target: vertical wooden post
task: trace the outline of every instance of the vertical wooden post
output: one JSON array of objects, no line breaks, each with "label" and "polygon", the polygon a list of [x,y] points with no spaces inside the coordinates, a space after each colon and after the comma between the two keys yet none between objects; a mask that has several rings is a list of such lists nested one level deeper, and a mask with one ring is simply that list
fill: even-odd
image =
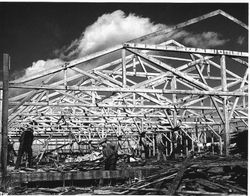
[{"label": "vertical wooden post", "polygon": [[8,98],[9,78],[9,72],[10,58],[8,54],[3,54],[3,92],[2,111],[2,134],[1,157],[1,166],[2,174],[2,187],[3,191],[6,191],[7,187],[7,156],[8,136]]},{"label": "vertical wooden post", "polygon": [[[173,113],[173,126],[176,127],[177,125],[177,113],[175,109],[174,108],[172,115]],[[173,77],[171,81],[171,90],[176,90],[176,77],[174,74]],[[178,144],[177,145],[178,141],[177,139],[174,144],[172,141],[172,148],[175,153],[175,150]],[[177,97],[176,98],[176,94],[172,94],[172,101],[174,105],[175,105]],[[177,134],[174,132],[172,136],[172,137],[176,137]],[[173,156],[176,157],[176,155]],[[178,132],[179,134],[179,131]]]},{"label": "vertical wooden post", "polygon": [[123,87],[126,87],[126,59],[125,61],[126,54],[126,50],[124,49],[122,49],[122,75]]},{"label": "vertical wooden post", "polygon": [[211,141],[211,147],[212,153],[214,156],[214,134],[212,132]]},{"label": "vertical wooden post", "polygon": [[[177,86],[176,81],[176,76],[173,76],[171,83],[171,90],[176,90]],[[173,110],[173,122],[175,128],[177,125],[177,115],[176,110]],[[177,98],[176,94],[172,94],[172,98],[173,104],[175,104],[177,99]]]},{"label": "vertical wooden post", "polygon": [[[1,99],[0,108],[0,120],[1,118],[0,123],[0,132],[1,130],[0,139],[0,148],[1,150],[2,148],[2,104],[3,94],[3,90],[0,90],[0,101]],[[2,168],[2,163],[1,158],[2,160],[1,156],[2,158],[2,151],[0,150],[0,168]]]},{"label": "vertical wooden post", "polygon": [[64,85],[66,89],[67,86],[67,64],[65,62],[64,67],[65,67],[64,70]]},{"label": "vertical wooden post", "polygon": [[[223,102],[224,120],[224,151],[225,155],[229,155],[230,136],[229,120],[228,107],[227,100],[227,96],[224,96],[223,98]],[[227,91],[227,85],[226,70],[226,66],[225,55],[222,55],[220,60],[221,68],[221,77],[222,91]]]},{"label": "vertical wooden post", "polygon": [[188,156],[188,138],[186,136],[185,143],[185,155]]},{"label": "vertical wooden post", "polygon": [[92,104],[96,105],[94,104],[96,104],[96,99],[95,92],[93,91],[91,91],[92,100]]},{"label": "vertical wooden post", "polygon": [[170,156],[173,150],[173,144],[174,146],[173,141],[173,134],[171,131],[169,134],[169,137],[171,141],[169,146],[170,148],[168,156],[169,154]]},{"label": "vertical wooden post", "polygon": [[[153,156],[155,156],[156,155],[156,145],[155,145],[155,137],[153,133]],[[154,132],[155,133],[155,132]]]}]

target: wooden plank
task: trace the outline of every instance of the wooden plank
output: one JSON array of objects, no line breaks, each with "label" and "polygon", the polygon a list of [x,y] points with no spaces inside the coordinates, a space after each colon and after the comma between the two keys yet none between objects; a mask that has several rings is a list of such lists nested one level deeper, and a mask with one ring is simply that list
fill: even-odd
[{"label": "wooden plank", "polygon": [[172,60],[181,61],[190,62],[193,60],[183,58],[171,57],[167,56],[163,56],[150,54],[150,56],[154,57],[155,58],[159,58]]},{"label": "wooden plank", "polygon": [[247,68],[248,66],[248,62],[245,61],[241,59],[237,58],[232,58],[233,60],[242,64],[246,66]]},{"label": "wooden plank", "polygon": [[[89,114],[86,117],[85,113],[69,114],[64,114],[65,117],[72,117],[79,118],[84,117],[85,119],[90,118],[94,118],[102,116],[103,117],[118,117],[116,118],[123,117],[137,117],[154,118],[162,118],[167,117],[163,114],[138,114],[134,113],[134,114],[127,113],[111,114],[113,113],[104,114],[100,112],[99,113]],[[26,112],[21,114],[23,116],[40,116],[41,118],[41,114],[39,113],[30,113]],[[53,114],[45,113],[44,115],[47,117],[61,117],[61,114]],[[193,116],[189,116],[188,114],[186,115],[181,115],[183,116],[177,115],[177,117],[188,118],[193,119],[197,117]],[[235,118],[238,119],[243,117],[236,116]],[[247,119],[249,117],[244,116],[243,118]],[[210,108],[210,110],[214,110],[216,108]],[[46,122],[46,120],[41,120],[41,122]],[[202,110],[202,108],[199,108],[199,110]],[[168,114],[168,118],[170,119],[170,117]],[[164,114],[165,112],[167,110],[164,110]],[[219,118],[218,116],[217,118]]]},{"label": "wooden plank", "polygon": [[246,52],[235,51],[227,50],[209,49],[196,48],[184,47],[172,46],[166,45],[168,46],[150,44],[132,43],[124,43],[123,47],[124,46],[126,48],[138,49],[145,50],[164,51],[180,52],[187,53],[203,54],[212,55],[221,55],[237,57],[248,57],[248,53]]},{"label": "wooden plank", "polygon": [[126,85],[126,50],[124,49],[122,49],[122,75],[123,73],[122,78],[122,82],[124,88]]},{"label": "wooden plank", "polygon": [[[174,76],[171,81],[171,90],[175,90],[177,89],[176,76]],[[173,115],[173,124],[175,128],[177,125],[177,112],[175,108],[173,111],[172,109]],[[172,94],[172,100],[174,107],[176,104],[177,98],[176,94]]]},{"label": "wooden plank", "polygon": [[[93,104],[89,104],[71,103],[65,103],[41,102],[35,103],[37,102],[27,102],[22,105],[27,106],[45,106],[64,107],[80,107],[93,108],[97,107],[110,108],[148,108],[162,109],[166,108],[167,109],[176,109],[174,108],[188,110],[190,109],[195,110],[215,110],[215,107],[205,106],[178,106],[178,105],[175,107],[171,105],[167,104],[157,105],[131,105],[113,104],[103,103]],[[10,105],[15,105],[19,103],[20,102],[10,102]],[[238,107],[237,110],[247,110],[247,108],[244,108]],[[219,109],[222,109],[222,107],[219,107]]]},{"label": "wooden plank", "polygon": [[[223,102],[224,120],[224,152],[227,157],[229,155],[230,141],[230,132],[229,121],[227,97],[225,95],[223,98]],[[227,87],[226,72],[226,66],[225,55],[222,55],[220,59],[221,69],[221,74],[222,80],[221,78],[222,89],[225,93],[227,91]]]},{"label": "wooden plank", "polygon": [[[121,81],[116,80],[113,78],[107,75],[102,73],[103,72],[98,71],[94,71],[94,73],[111,82],[113,83],[110,84],[109,82],[109,86],[114,87],[114,86],[118,87],[122,87],[123,85],[123,83],[119,82]],[[104,82],[106,81],[104,80],[103,80]]]},{"label": "wooden plank", "polygon": [[[184,94],[203,95],[207,95],[228,96],[248,96],[248,93],[242,92],[240,90],[231,92],[227,91],[226,92],[218,91],[217,91],[212,88],[205,85],[197,80],[193,79],[191,81],[189,80],[190,76],[186,75],[186,79],[193,82],[200,86],[200,85],[205,88],[205,86],[208,90],[207,91],[195,90],[182,90],[158,89],[136,88],[132,87],[124,88],[113,87],[115,88],[110,87],[102,88],[104,87],[90,86],[86,87],[86,86],[66,86],[57,85],[59,86],[49,85],[43,85],[39,86],[33,85],[24,85],[20,84],[10,85],[9,88],[31,89],[42,90],[60,90],[81,91],[92,91],[109,92],[140,93],[150,93],[171,94]],[[183,77],[185,77],[184,74]]]},{"label": "wooden plank", "polygon": [[4,53],[3,56],[3,76],[2,74],[3,80],[3,92],[2,111],[2,121],[1,140],[1,168],[2,176],[1,186],[4,192],[7,190],[7,164],[8,144],[8,110],[9,104],[8,100],[9,92],[9,73],[10,61],[10,57],[9,55]]},{"label": "wooden plank", "polygon": [[[1,129],[0,134],[0,146],[2,150],[2,117],[3,109],[2,110],[3,102],[3,92],[4,91],[0,90],[0,100],[1,98],[0,103],[0,120],[1,118],[0,123],[0,131]],[[2,155],[2,151],[1,149],[0,151],[0,168],[2,168],[2,157],[1,159]]]}]

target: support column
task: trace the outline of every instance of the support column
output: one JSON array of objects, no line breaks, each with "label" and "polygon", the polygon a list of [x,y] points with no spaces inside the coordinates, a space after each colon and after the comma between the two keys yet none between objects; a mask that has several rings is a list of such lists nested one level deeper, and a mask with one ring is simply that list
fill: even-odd
[{"label": "support column", "polygon": [[9,79],[9,72],[10,58],[8,54],[3,54],[3,92],[2,111],[2,135],[1,133],[2,138],[1,151],[1,164],[2,180],[1,189],[2,187],[3,191],[6,191],[7,187],[7,160],[8,134],[8,99]]},{"label": "support column", "polygon": [[126,50],[124,49],[122,49],[122,75],[123,87],[126,87],[126,63],[125,59],[126,55]]},{"label": "support column", "polygon": [[[177,89],[176,76],[173,76],[171,83],[171,90],[175,90]],[[173,111],[173,124],[175,128],[177,125],[177,114],[175,108]],[[177,100],[177,98],[176,94],[172,94],[172,98],[173,104],[175,104]]]},{"label": "support column", "polygon": [[[178,133],[174,132],[173,131],[172,137],[176,138],[175,139],[175,140],[174,144],[172,141],[172,149],[175,154],[173,154],[174,158],[176,157],[176,151],[178,144],[178,140],[177,138],[179,137],[177,137],[179,133],[179,131],[176,132]],[[177,113],[175,108],[174,108],[172,113],[173,117],[173,124],[174,128],[177,127]],[[174,74],[173,77],[171,81],[171,90],[176,90],[177,86],[176,80],[176,76]],[[176,94],[172,94],[172,101],[175,106],[177,99],[177,98]]]},{"label": "support column", "polygon": [[[229,118],[228,107],[227,98],[228,100],[227,96],[224,96],[223,99],[223,103],[224,121],[224,152],[227,157],[229,154],[230,136]],[[227,91],[227,87],[226,70],[226,66],[225,55],[222,55],[220,60],[221,68],[221,77],[222,91],[225,92]]]}]

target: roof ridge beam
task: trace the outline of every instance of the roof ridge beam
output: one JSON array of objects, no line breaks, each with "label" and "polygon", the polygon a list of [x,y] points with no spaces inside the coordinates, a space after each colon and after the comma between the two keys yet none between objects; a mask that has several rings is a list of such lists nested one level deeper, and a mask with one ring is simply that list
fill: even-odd
[{"label": "roof ridge beam", "polygon": [[219,9],[209,13],[190,19],[184,22],[182,22],[178,24],[166,29],[161,29],[158,31],[145,35],[129,41],[127,42],[141,42],[149,39],[153,37],[155,37],[159,35],[166,34],[173,31],[199,22],[217,15],[221,15],[227,18],[236,23],[244,28],[248,30],[248,29],[247,25],[230,15],[223,11]]}]

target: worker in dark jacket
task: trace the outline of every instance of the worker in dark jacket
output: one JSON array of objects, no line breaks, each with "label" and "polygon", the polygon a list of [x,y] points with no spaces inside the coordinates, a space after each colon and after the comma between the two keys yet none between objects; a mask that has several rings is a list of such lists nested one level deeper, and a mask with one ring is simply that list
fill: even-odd
[{"label": "worker in dark jacket", "polygon": [[33,134],[33,130],[30,126],[25,130],[23,131],[20,138],[19,139],[20,144],[19,146],[18,155],[16,163],[15,169],[18,169],[21,162],[22,157],[24,153],[27,153],[28,155],[28,166],[31,167],[32,165],[32,145],[34,137]]},{"label": "worker in dark jacket", "polygon": [[8,164],[14,164],[14,156],[18,156],[17,155],[14,149],[14,144],[8,136],[8,149],[7,160]]},{"label": "worker in dark jacket", "polygon": [[142,132],[140,135],[139,143],[141,150],[141,155],[144,160],[144,158],[147,159],[149,158],[149,144],[146,138],[146,132]]},{"label": "worker in dark jacket", "polygon": [[105,138],[106,139],[101,140],[100,145],[101,145],[103,149],[102,150],[103,156],[104,158],[105,170],[116,170],[116,164],[118,155],[117,151],[117,147],[113,144],[111,143]]}]

